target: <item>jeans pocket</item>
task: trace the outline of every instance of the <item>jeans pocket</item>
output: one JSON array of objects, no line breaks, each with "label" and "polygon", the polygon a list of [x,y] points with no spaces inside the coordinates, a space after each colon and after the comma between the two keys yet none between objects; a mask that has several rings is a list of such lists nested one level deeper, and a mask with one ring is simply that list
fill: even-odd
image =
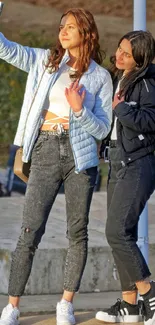
[{"label": "jeans pocket", "polygon": [[116,178],[119,179],[123,179],[125,177],[127,170],[128,167],[126,166],[122,168],[116,173]]},{"label": "jeans pocket", "polygon": [[33,153],[39,154],[40,151],[43,146],[44,142],[48,139],[48,134],[46,135],[39,135],[36,141],[33,149]]}]

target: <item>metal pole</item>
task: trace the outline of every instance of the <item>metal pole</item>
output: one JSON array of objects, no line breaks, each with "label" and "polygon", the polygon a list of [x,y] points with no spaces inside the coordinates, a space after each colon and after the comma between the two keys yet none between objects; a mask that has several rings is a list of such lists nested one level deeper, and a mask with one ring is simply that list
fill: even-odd
[{"label": "metal pole", "polygon": [[138,241],[137,243],[148,265],[148,256],[149,248],[148,231],[148,205],[147,203],[141,215],[140,216],[138,227]]},{"label": "metal pole", "polygon": [[[148,239],[148,204],[146,204],[146,205],[141,215],[140,214],[140,219],[138,225],[138,241],[137,243],[147,263],[148,263],[148,252],[149,248]],[[146,30],[146,0],[134,0],[134,20],[133,29],[136,30]]]},{"label": "metal pole", "polygon": [[146,30],[146,0],[134,0],[134,30]]}]

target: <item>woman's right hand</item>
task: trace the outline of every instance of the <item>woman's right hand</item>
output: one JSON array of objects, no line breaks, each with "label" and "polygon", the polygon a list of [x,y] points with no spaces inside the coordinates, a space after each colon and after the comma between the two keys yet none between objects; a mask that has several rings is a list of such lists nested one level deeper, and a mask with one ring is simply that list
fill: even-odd
[{"label": "woman's right hand", "polygon": [[120,98],[119,92],[114,95],[114,99],[112,104],[112,108],[115,109],[116,105],[124,101],[124,96],[123,96]]},{"label": "woman's right hand", "polygon": [[68,102],[73,112],[78,112],[82,110],[82,106],[85,96],[86,91],[85,90],[81,91],[81,89],[83,86],[84,85],[79,85],[79,81],[78,80],[74,82],[69,86],[70,87],[65,89],[65,95]]}]

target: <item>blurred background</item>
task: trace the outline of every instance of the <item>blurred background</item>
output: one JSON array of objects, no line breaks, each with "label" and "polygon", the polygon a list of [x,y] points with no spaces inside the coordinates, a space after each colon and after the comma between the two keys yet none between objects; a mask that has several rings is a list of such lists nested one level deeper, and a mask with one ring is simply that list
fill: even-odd
[{"label": "blurred background", "polygon": [[[123,34],[133,29],[133,0],[72,0],[71,3],[67,0],[4,0],[5,5],[0,20],[0,31],[9,39],[22,44],[37,47],[49,48],[54,44],[58,30],[61,14],[70,7],[82,7],[91,11],[95,17],[96,22],[99,30],[101,47],[106,53],[106,58],[102,64],[107,68],[110,55],[114,54],[118,41]],[[4,184],[9,176],[13,183],[14,189],[23,193],[25,192],[25,185],[20,182],[18,178],[13,179],[13,175],[10,172],[10,168],[13,164],[14,156],[16,149],[12,145],[16,130],[22,103],[27,74],[11,66],[0,60],[0,150],[0,195],[3,195]],[[155,36],[155,0],[147,0],[147,29]],[[108,165],[101,160],[98,179],[97,190],[106,190],[106,181],[108,169]],[[9,190],[5,194],[9,195]]]}]

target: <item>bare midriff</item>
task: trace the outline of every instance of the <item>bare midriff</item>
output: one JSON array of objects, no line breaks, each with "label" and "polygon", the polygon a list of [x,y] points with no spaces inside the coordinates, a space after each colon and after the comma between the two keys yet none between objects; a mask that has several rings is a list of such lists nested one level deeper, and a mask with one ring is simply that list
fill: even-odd
[{"label": "bare midriff", "polygon": [[45,110],[44,109],[43,114],[44,121],[40,129],[42,131],[53,131],[51,130],[55,131],[57,127],[58,124],[61,124],[63,127],[63,129],[68,130],[69,128],[69,118],[68,116],[60,117],[51,112]]}]

